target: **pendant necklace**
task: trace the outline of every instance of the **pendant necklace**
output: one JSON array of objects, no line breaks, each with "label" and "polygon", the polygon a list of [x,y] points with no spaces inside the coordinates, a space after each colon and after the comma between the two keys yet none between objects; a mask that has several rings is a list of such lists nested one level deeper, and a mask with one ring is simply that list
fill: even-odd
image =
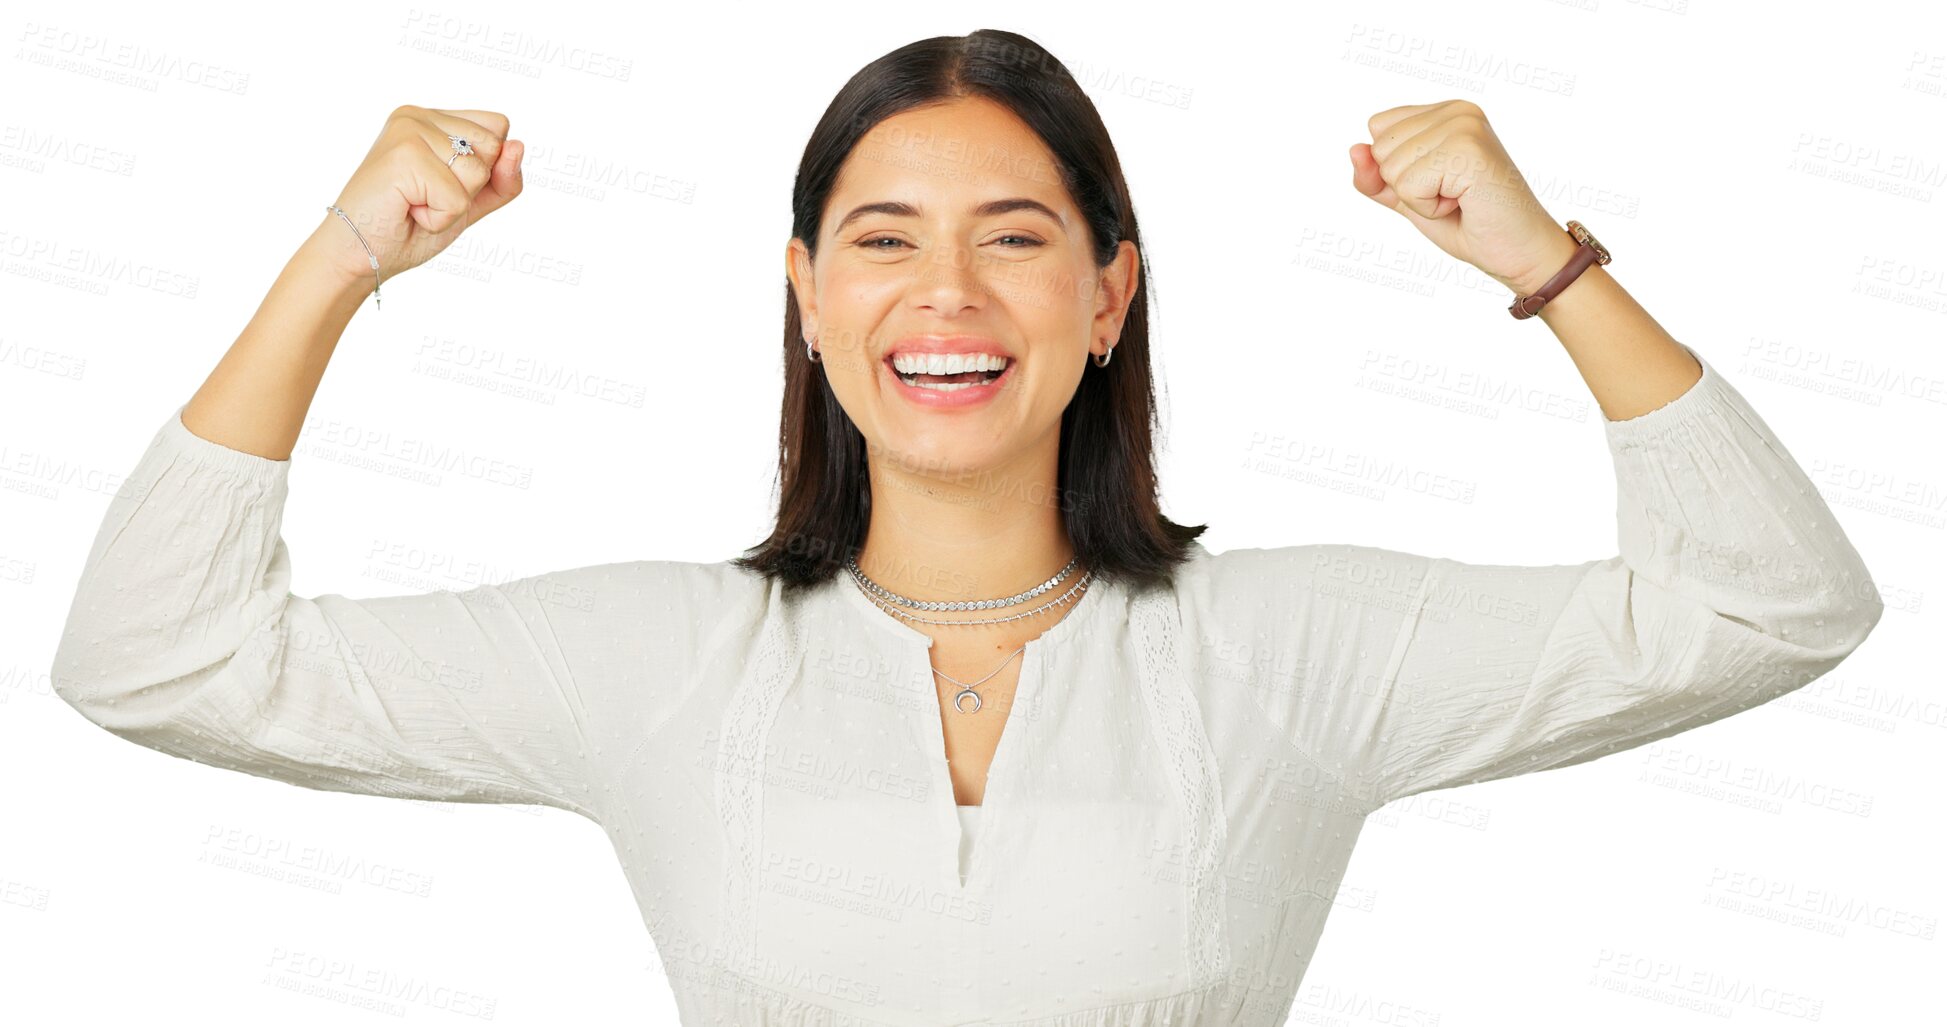
[{"label": "pendant necklace", "polygon": [[[886,589],[865,575],[853,557],[847,559],[846,568],[863,594],[882,610],[911,621],[945,626],[1005,623],[1031,616],[1068,602],[1080,592],[1085,591],[1092,577],[1092,569],[1083,573],[1067,591],[1034,609],[1012,615],[971,620],[943,620],[921,617],[895,607],[899,605],[928,610],[956,610],[989,609],[1017,604],[1045,593],[1061,581],[1076,565],[1078,558],[1072,559],[1062,570],[1040,585],[1013,596],[1000,599],[961,601],[925,601],[908,599]],[[951,701],[955,709],[964,714],[978,713],[982,705],[982,699],[976,688],[996,675],[1027,648],[1025,644],[1009,654],[996,669],[974,682],[963,682],[934,668],[933,674],[961,687]],[[963,703],[970,696],[973,701],[970,709]]]}]

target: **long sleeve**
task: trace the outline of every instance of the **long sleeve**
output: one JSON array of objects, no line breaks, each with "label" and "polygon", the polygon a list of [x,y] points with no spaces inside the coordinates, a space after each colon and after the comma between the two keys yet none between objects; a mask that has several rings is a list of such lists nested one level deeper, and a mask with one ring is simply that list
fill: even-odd
[{"label": "long sleeve", "polygon": [[1604,422],[1616,478],[1619,555],[1598,562],[1539,568],[1426,560],[1400,633],[1381,676],[1365,767],[1380,803],[1436,788],[1567,766],[1660,739],[1768,702],[1829,672],[1864,640],[1884,610],[1864,564],[1815,487],[1746,400],[1700,356],[1702,378],[1670,404],[1633,419]]},{"label": "long sleeve", "polygon": [[1292,744],[1365,793],[1371,808],[1427,790],[1568,766],[1674,735],[1775,699],[1830,671],[1865,640],[1884,609],[1864,564],[1815,487],[1744,398],[1699,355],[1703,376],[1682,395],[1646,415],[1604,424],[1615,473],[1619,554],[1579,564],[1534,566],[1473,564],[1364,546],[1313,545],[1222,554],[1211,562],[1212,594],[1256,595],[1281,623],[1254,627],[1260,635],[1293,635],[1301,654],[1278,685],[1254,696]]},{"label": "long sleeve", "polygon": [[291,558],[280,532],[290,464],[231,449],[187,431],[178,408],[161,428],[110,505],[88,556],[58,645],[52,677],[55,692],[94,723],[129,741],[194,761],[316,789],[446,801],[544,804],[594,817],[588,767],[588,712],[554,628],[564,613],[588,606],[585,584],[607,573],[604,567],[452,592],[360,599],[290,594]]}]

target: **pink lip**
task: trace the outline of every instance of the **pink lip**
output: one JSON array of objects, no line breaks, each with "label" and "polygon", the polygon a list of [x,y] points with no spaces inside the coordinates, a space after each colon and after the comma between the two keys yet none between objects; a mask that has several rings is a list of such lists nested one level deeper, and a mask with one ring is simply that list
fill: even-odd
[{"label": "pink lip", "polygon": [[898,340],[886,351],[885,358],[902,353],[936,353],[943,354],[988,353],[1007,357],[1012,361],[1016,355],[993,338],[971,335],[913,335]]},{"label": "pink lip", "polygon": [[[892,386],[909,401],[930,409],[957,409],[984,404],[997,396],[1008,386],[1019,363],[1019,358],[991,338],[964,335],[950,336],[909,336],[896,342],[882,358],[881,363]],[[942,392],[904,384],[892,364],[892,356],[899,353],[986,353],[1008,357],[1007,368],[993,381],[948,392]]]}]

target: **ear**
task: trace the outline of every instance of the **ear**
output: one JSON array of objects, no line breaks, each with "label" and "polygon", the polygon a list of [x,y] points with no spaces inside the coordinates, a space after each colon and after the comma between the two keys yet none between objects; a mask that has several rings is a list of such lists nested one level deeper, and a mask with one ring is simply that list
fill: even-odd
[{"label": "ear", "polygon": [[817,315],[814,267],[808,249],[799,238],[793,237],[786,246],[786,273],[799,309],[800,320],[806,335],[814,338],[817,334]]},{"label": "ear", "polygon": [[1130,304],[1140,283],[1140,253],[1133,241],[1125,240],[1119,244],[1116,257],[1097,274],[1097,305],[1091,326],[1090,353],[1103,356],[1120,337]]}]

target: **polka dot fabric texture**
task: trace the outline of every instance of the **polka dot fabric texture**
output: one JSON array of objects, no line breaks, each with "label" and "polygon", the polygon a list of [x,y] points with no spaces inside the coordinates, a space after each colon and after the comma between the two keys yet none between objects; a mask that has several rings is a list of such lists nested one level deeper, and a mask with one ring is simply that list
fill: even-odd
[{"label": "polka dot fabric texture", "polygon": [[178,757],[310,788],[451,801],[543,804],[594,819],[613,840],[686,1024],[748,1027],[981,1024],[1057,1027],[1273,1025],[1285,1022],[1367,813],[1405,795],[1582,763],[1769,702],[1831,670],[1866,638],[1883,610],[1862,562],[1814,487],[1745,400],[1704,361],[1703,379],[1662,409],[1604,426],[1617,481],[1618,555],[1573,565],[1498,567],[1336,543],[1195,553],[1168,590],[1099,583],[1024,651],[1020,681],[972,833],[953,800],[925,635],[877,609],[843,577],[799,597],[731,565],[648,560],[578,568],[463,591],[364,599],[290,594],[291,554],[279,532],[291,467],[195,437],[172,413],[113,500],[86,561],[53,668],[58,694],[108,732]]}]

